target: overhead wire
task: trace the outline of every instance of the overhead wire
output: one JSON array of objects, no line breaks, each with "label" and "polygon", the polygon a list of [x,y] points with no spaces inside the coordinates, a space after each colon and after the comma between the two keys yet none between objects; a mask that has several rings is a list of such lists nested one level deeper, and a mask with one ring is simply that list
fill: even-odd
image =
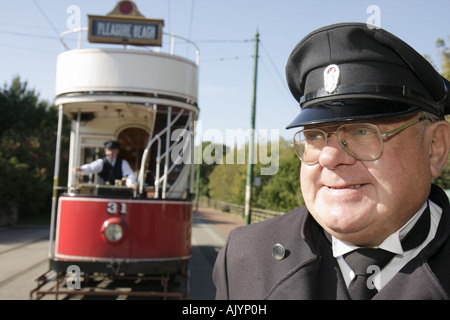
[{"label": "overhead wire", "polygon": [[[217,44],[238,43],[245,43],[252,42],[255,40],[253,39],[221,39],[223,40],[215,39],[210,39],[208,40],[195,40],[194,42],[198,44]],[[240,56],[219,57],[218,58],[202,59],[202,63],[207,62],[223,61],[236,60],[253,58],[255,56],[251,55],[238,55]]]},{"label": "overhead wire", "polygon": [[279,85],[279,83],[280,82],[276,81],[276,78],[271,76],[270,77],[271,73],[266,63],[265,64],[265,59],[260,59],[261,63],[262,61],[262,66],[263,66],[265,70],[269,75],[270,80],[273,82],[274,86],[277,90],[284,101],[286,105],[288,105],[291,110],[295,112],[298,112],[298,108],[295,108],[295,107],[292,102],[292,100],[289,100],[287,97],[291,95],[286,95],[286,92],[283,91]]},{"label": "overhead wire", "polygon": [[271,64],[279,79],[286,91],[290,93],[290,91],[283,76],[280,73],[274,62],[264,44],[260,41],[260,44],[263,50],[267,56]]},{"label": "overhead wire", "polygon": [[195,40],[196,43],[241,43],[252,42],[255,40],[253,39],[247,39],[233,40],[229,39],[231,40]]},{"label": "overhead wire", "polygon": [[54,36],[43,35],[26,33],[12,31],[4,30],[0,30],[0,33],[8,34],[16,36],[31,37],[36,38],[40,38],[53,40],[57,40],[58,38]]},{"label": "overhead wire", "polygon": [[[41,13],[45,19],[54,31],[58,37],[60,37],[60,33],[50,19],[42,8],[37,1],[38,0],[33,0],[33,1],[38,9]],[[66,50],[68,50],[69,49],[65,42],[61,40],[61,43]]]},{"label": "overhead wire", "polygon": [[[6,30],[0,30],[0,34],[6,34],[14,36],[27,37],[34,38],[34,39],[38,38],[52,40],[57,40],[58,38],[54,36],[43,35],[26,33],[12,31]],[[9,48],[13,49],[24,50],[34,52],[39,52],[49,54],[53,54],[55,53],[47,50],[43,50],[35,48],[20,46],[13,45],[10,43],[6,44],[4,43],[0,43],[0,46]]]},{"label": "overhead wire", "polygon": [[60,34],[60,33],[52,22],[46,14],[44,10],[41,7],[36,0],[33,0],[34,3],[45,19],[49,24],[59,38]]},{"label": "overhead wire", "polygon": [[18,23],[2,22],[0,20],[0,26],[14,27],[30,29],[48,29],[48,27],[47,26],[37,25],[30,25]]},{"label": "overhead wire", "polygon": [[9,44],[6,44],[0,43],[0,46],[3,47],[15,49],[20,50],[30,51],[36,53],[36,52],[48,54],[55,55],[55,52],[44,50],[28,47],[17,46]]},{"label": "overhead wire", "polygon": [[202,63],[205,62],[222,61],[234,60],[247,59],[254,58],[253,54],[248,56],[243,56],[225,57],[216,58],[206,59],[202,59]]},{"label": "overhead wire", "polygon": [[[280,94],[289,106],[293,111],[298,112],[298,108],[294,107],[292,100],[288,101],[287,96],[291,97],[291,94],[286,82],[282,75],[280,73],[264,44],[259,40],[262,48],[269,61],[279,80],[285,92],[284,94],[280,91],[279,90]],[[262,59],[263,65],[269,73],[270,73],[267,67],[264,63],[264,59]],[[268,77],[272,80],[273,80],[273,77]],[[279,85],[275,86],[279,89]]]}]

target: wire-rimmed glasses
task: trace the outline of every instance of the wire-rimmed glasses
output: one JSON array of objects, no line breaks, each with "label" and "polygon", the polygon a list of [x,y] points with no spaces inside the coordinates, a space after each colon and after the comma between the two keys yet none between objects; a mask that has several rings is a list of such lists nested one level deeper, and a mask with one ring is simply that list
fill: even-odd
[{"label": "wire-rimmed glasses", "polygon": [[424,120],[431,120],[426,117],[422,117],[415,120],[390,131],[382,133],[376,125],[368,123],[350,123],[339,126],[335,131],[327,132],[322,129],[327,127],[321,127],[301,130],[294,134],[293,143],[294,148],[300,159],[307,165],[313,165],[318,163],[322,149],[327,145],[330,134],[335,134],[342,148],[356,159],[364,161],[373,161],[378,159],[382,156],[384,139],[392,136],[411,126]]}]

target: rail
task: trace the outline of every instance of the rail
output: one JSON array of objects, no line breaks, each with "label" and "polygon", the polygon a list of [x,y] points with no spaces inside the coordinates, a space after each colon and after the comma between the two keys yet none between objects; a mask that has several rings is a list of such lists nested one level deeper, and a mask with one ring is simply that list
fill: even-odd
[{"label": "rail", "polygon": [[[48,295],[54,295],[54,300],[67,299],[72,296],[112,297],[136,297],[140,299],[147,298],[161,298],[165,300],[172,299],[189,299],[190,295],[189,286],[187,276],[181,285],[186,289],[184,292],[169,292],[169,284],[173,275],[167,274],[148,276],[143,275],[131,276],[121,275],[117,276],[81,273],[80,278],[83,282],[83,288],[78,289],[72,288],[68,288],[67,284],[74,280],[72,273],[65,274],[60,272],[58,273],[53,270],[48,270],[36,279],[37,284],[35,288],[30,291],[29,296],[30,300],[40,300]],[[152,290],[144,289],[129,287],[130,281],[142,286],[145,283],[152,283]],[[103,281],[110,282],[115,281],[114,286],[108,288],[101,285]],[[128,283],[121,287],[119,282],[127,282]],[[100,285],[92,285],[100,281]]]},{"label": "rail", "polygon": [[[175,49],[184,44],[187,45],[186,53],[183,55],[179,54],[179,56],[188,56],[189,51],[189,46],[193,46],[195,49],[195,57],[191,60],[195,61],[196,65],[199,65],[200,49],[196,43],[184,37],[179,36],[173,33],[162,32],[163,35],[170,37],[170,47],[166,53],[173,56],[177,55]],[[61,33],[59,39],[64,50],[71,50],[67,44],[65,40],[66,37],[73,34],[77,34],[77,44],[76,48],[81,49],[83,45],[83,33],[89,31],[88,27],[81,27],[77,28],[74,28]],[[156,52],[161,52],[161,47],[146,46],[124,45],[124,48],[129,48],[131,47],[136,48],[145,49]],[[181,44],[176,42],[176,40],[180,40]]]},{"label": "rail", "polygon": [[[245,213],[245,206],[243,205],[234,204],[221,201],[214,200],[206,197],[199,197],[199,203],[207,207],[217,209],[223,212],[238,215],[243,218]],[[284,214],[286,212],[274,211],[265,209],[257,208],[251,208],[251,212],[252,222],[258,222],[262,221],[279,216]]]}]

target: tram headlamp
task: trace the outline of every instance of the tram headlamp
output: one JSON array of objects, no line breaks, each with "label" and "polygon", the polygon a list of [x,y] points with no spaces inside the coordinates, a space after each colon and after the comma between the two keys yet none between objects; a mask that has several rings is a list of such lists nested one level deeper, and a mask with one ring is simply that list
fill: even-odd
[{"label": "tram headlamp", "polygon": [[123,228],[118,224],[111,223],[106,227],[104,232],[105,238],[109,241],[114,242],[118,241],[122,238],[123,234]]},{"label": "tram headlamp", "polygon": [[120,241],[124,239],[125,233],[124,222],[117,218],[112,218],[105,221],[104,222],[101,229],[101,232],[106,240],[111,243],[117,243],[122,242]]}]

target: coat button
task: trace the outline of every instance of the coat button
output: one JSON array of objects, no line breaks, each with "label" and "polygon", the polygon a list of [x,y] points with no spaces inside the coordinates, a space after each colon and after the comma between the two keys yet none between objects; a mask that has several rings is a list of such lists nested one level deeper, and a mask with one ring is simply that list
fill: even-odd
[{"label": "coat button", "polygon": [[272,250],[272,254],[275,259],[279,261],[280,260],[282,260],[285,256],[285,248],[280,244],[278,243],[274,245]]}]

